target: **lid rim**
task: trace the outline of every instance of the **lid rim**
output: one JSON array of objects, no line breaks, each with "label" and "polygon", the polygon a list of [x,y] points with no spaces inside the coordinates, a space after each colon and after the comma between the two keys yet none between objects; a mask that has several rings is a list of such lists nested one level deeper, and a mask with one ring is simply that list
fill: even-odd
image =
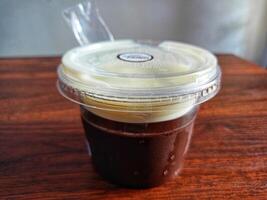
[{"label": "lid rim", "polygon": [[[102,88],[94,88],[94,90],[93,90],[80,82],[79,82],[68,77],[62,72],[60,66],[57,71],[60,78],[60,81],[66,86],[76,90],[76,92],[91,94],[93,94],[88,96],[96,96],[101,97],[105,99],[104,97],[110,97],[124,99],[150,99],[167,98],[171,98],[183,95],[195,93],[195,92],[200,91],[215,83],[220,79],[221,79],[221,72],[219,67],[218,65],[218,70],[216,76],[212,78],[212,79],[202,83],[197,83],[197,82],[184,85],[168,87],[162,87],[165,89],[159,88],[152,88],[148,91],[147,89],[124,89],[112,88],[108,88],[108,92]],[[117,93],[119,92],[120,94],[113,96],[107,95],[107,93]],[[174,95],[167,95],[168,93],[172,93]],[[132,95],[129,95],[130,91]],[[157,94],[159,93],[163,94],[161,95]],[[147,95],[150,94],[150,96]],[[146,96],[147,98],[144,97]]]}]

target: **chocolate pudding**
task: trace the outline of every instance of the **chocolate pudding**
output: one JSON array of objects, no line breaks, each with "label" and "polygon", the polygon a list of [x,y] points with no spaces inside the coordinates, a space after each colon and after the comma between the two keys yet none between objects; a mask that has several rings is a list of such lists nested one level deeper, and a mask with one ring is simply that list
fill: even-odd
[{"label": "chocolate pudding", "polygon": [[125,186],[139,188],[157,186],[177,175],[181,169],[184,157],[189,145],[192,133],[193,123],[196,113],[196,108],[193,109],[183,117],[163,122],[153,123],[122,123],[102,118],[93,114],[81,106],[81,116],[86,135],[89,142],[92,154],[92,161],[97,172],[107,179],[114,183]]},{"label": "chocolate pudding", "polygon": [[159,185],[179,174],[190,142],[195,118],[199,105],[215,96],[220,88],[221,71],[215,56],[206,50],[191,45],[170,41],[164,41],[159,43],[143,42],[130,40],[113,41],[101,42],[73,49],[64,54],[61,64],[58,68],[58,90],[64,97],[81,106],[81,116],[92,157],[92,163],[97,172],[111,182],[117,184],[129,187],[140,188],[151,187]]}]

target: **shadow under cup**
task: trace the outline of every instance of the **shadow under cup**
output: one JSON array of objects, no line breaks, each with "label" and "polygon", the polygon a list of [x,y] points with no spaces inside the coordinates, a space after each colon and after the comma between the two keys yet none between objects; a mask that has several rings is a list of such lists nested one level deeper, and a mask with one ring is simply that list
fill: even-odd
[{"label": "shadow under cup", "polygon": [[105,178],[113,183],[128,187],[143,188],[157,186],[178,175],[182,167],[184,158],[188,149],[192,135],[195,118],[199,107],[195,106],[184,115],[175,119],[167,121],[150,123],[128,123],[115,121],[100,117],[87,110],[85,106],[81,106],[81,117],[90,148],[93,164],[96,171]]}]

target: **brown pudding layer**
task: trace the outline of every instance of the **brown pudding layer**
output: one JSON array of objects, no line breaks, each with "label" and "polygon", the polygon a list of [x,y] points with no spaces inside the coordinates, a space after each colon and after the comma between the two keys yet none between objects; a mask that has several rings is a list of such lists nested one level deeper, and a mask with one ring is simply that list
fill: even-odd
[{"label": "brown pudding layer", "polygon": [[95,168],[98,173],[111,182],[117,184],[130,187],[140,188],[157,186],[172,178],[179,173],[182,167],[183,161],[191,139],[193,124],[197,109],[196,107],[183,116],[176,119],[162,122],[150,123],[127,123],[114,121],[97,116],[82,107],[81,108],[81,116],[86,135],[89,142],[92,154],[92,161]]}]

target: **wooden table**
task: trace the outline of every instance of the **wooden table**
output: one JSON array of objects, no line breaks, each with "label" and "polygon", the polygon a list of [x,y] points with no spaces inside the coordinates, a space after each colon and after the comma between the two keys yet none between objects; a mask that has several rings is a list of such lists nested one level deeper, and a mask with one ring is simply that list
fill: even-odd
[{"label": "wooden table", "polygon": [[56,68],[61,59],[56,58],[0,59],[0,166],[0,199],[23,199],[27,200],[34,199],[120,199],[124,200],[135,199],[242,199],[267,199],[267,71],[256,65],[230,55],[220,55],[219,59],[223,72],[222,90],[217,97],[202,105],[196,124],[192,143],[181,175],[174,180],[158,188],[139,190],[120,188],[110,184],[97,175],[94,171],[84,143],[85,139],[79,116],[79,110],[77,106],[61,97],[58,93],[55,86],[56,77]]}]

